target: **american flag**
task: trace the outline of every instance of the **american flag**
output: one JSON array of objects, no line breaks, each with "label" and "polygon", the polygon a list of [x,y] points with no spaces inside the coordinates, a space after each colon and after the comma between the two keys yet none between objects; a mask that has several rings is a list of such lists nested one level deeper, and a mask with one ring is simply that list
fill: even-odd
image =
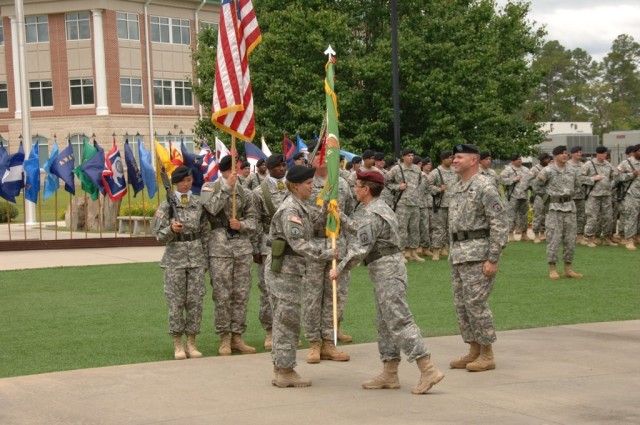
[{"label": "american flag", "polygon": [[214,181],[217,176],[218,171],[218,167],[216,159],[210,148],[206,142],[202,141],[200,153],[199,153],[203,158],[201,167],[202,169],[204,180],[205,182],[209,182]]},{"label": "american flag", "polygon": [[248,60],[248,56],[261,40],[261,34],[251,0],[221,0],[221,7],[216,60],[216,74],[212,110],[212,121],[214,125],[229,134],[245,141],[252,141],[255,133],[254,111]]}]

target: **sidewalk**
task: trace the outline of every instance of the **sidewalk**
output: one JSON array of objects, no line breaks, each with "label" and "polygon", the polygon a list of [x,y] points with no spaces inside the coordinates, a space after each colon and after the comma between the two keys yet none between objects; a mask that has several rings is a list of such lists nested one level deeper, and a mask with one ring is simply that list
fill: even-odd
[{"label": "sidewalk", "polygon": [[436,365],[447,375],[428,395],[416,396],[409,392],[417,381],[418,371],[415,364],[401,363],[400,374],[402,388],[398,390],[362,390],[359,383],[381,371],[376,344],[345,345],[341,348],[351,355],[351,361],[344,363],[324,361],[316,366],[304,363],[306,350],[299,351],[297,371],[313,380],[313,387],[281,389],[271,386],[272,368],[269,354],[220,357],[119,366],[0,379],[0,423],[15,425],[125,424],[129,425],[270,424],[300,423],[309,424],[470,424],[513,425],[572,424],[640,424],[640,363],[636,359],[640,348],[640,320],[565,326],[500,332],[495,347],[497,370],[477,374],[447,368],[448,360],[465,352],[458,335],[426,339]]}]

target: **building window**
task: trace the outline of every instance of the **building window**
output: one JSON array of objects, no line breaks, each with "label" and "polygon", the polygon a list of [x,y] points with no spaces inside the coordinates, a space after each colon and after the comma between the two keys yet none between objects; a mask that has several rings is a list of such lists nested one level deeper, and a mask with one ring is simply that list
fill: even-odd
[{"label": "building window", "polygon": [[142,105],[142,86],[141,79],[137,78],[120,78],[121,86],[121,103],[125,105]]},{"label": "building window", "polygon": [[0,109],[8,109],[8,93],[7,84],[5,83],[0,83]]},{"label": "building window", "polygon": [[70,80],[71,105],[90,105],[94,104],[94,93],[93,78],[87,78],[85,79],[74,79]]},{"label": "building window", "polygon": [[3,22],[1,18],[0,19],[0,45],[4,45],[4,37],[3,26]]},{"label": "building window", "polygon": [[30,89],[31,107],[49,107],[53,106],[53,98],[52,81],[37,81],[35,82],[30,82]]},{"label": "building window", "polygon": [[77,13],[67,13],[65,17],[67,40],[71,41],[76,40],[87,40],[91,38],[89,12],[79,12]]},{"label": "building window", "polygon": [[184,81],[160,80],[154,80],[154,105],[171,106],[193,106],[193,97],[191,87],[191,83]]},{"label": "building window", "polygon": [[182,19],[151,16],[151,38],[153,42],[189,45],[190,43],[190,27],[188,19]]},{"label": "building window", "polygon": [[40,43],[49,42],[48,25],[48,16],[26,16],[25,21],[26,43]]},{"label": "building window", "polygon": [[48,139],[42,136],[36,135],[38,136],[32,136],[32,145],[33,147],[37,141],[39,145],[38,151],[39,159],[39,165],[41,169],[49,158],[49,146]]},{"label": "building window", "polygon": [[138,14],[134,13],[122,12],[117,12],[117,31],[119,39],[136,40],[140,40],[139,29],[139,18]]}]

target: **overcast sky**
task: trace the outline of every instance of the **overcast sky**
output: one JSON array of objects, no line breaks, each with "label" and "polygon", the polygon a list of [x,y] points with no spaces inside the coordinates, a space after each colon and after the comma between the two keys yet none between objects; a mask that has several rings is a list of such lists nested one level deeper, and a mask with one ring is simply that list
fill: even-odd
[{"label": "overcast sky", "polygon": [[[621,34],[631,35],[636,41],[640,43],[640,0],[530,0],[531,5],[530,20],[535,21],[537,26],[546,25],[547,35],[545,40],[557,40],[567,49],[583,48],[595,59],[599,61],[610,51],[612,42]],[[499,6],[506,4],[508,0],[496,0]]]}]

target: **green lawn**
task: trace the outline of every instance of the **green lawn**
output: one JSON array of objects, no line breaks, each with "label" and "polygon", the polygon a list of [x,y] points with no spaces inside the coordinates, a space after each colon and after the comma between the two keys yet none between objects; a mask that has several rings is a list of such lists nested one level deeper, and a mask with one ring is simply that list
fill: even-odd
[{"label": "green lawn", "polygon": [[[156,263],[43,269],[0,272],[0,308],[3,325],[0,330],[0,377],[23,375],[73,369],[164,360],[172,359],[172,346],[167,331],[167,314],[162,289],[162,272]],[[574,268],[587,276],[580,280],[561,279],[555,282],[548,279],[544,244],[516,243],[509,245],[502,260],[494,292],[490,301],[498,330],[538,327],[576,323],[640,319],[640,282],[629,265],[638,264],[638,253],[618,248],[578,248]],[[458,332],[451,296],[448,262],[427,262],[423,264],[409,263],[409,303],[424,336],[450,335]],[[376,341],[374,295],[365,268],[359,267],[353,271],[344,329],[354,336],[355,343]],[[205,311],[198,347],[207,356],[216,355],[219,341],[213,334],[211,290],[207,284]],[[264,335],[257,318],[258,291],[254,284],[249,307],[247,342],[261,349]]]}]

